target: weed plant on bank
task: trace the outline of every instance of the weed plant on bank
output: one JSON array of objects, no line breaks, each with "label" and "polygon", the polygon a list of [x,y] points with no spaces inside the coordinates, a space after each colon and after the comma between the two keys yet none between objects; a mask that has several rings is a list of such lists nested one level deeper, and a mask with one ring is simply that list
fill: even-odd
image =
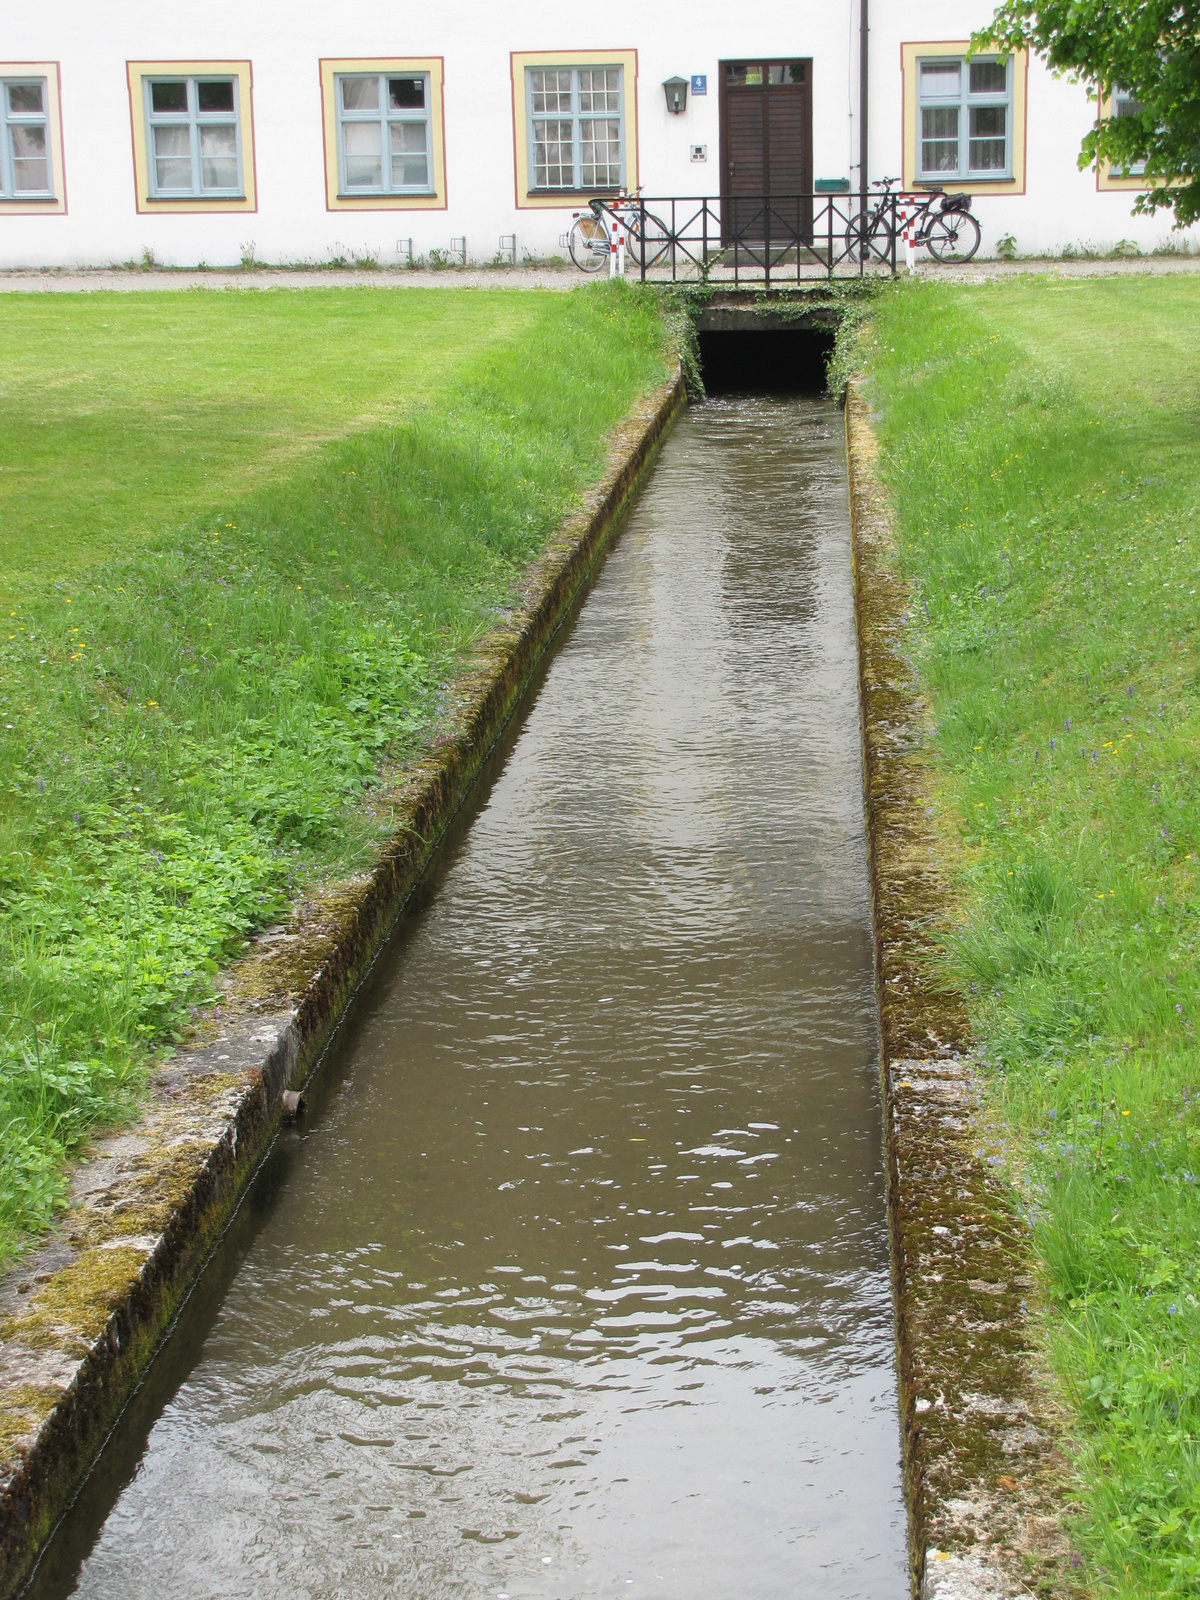
[{"label": "weed plant on bank", "polygon": [[[217,998],[214,978],[254,930],[279,918],[305,885],[364,864],[389,821],[368,802],[382,764],[406,753],[429,728],[457,662],[509,598],[519,574],[603,464],[607,434],[665,371],[662,325],[651,297],[615,284],[573,293],[335,290],[231,294],[10,295],[0,305],[7,364],[0,391],[3,609],[0,664],[0,1257],[47,1220],[64,1195],[63,1159],[94,1129],[133,1107],[154,1051],[179,1039]],[[48,411],[59,451],[49,462]]]},{"label": "weed plant on bank", "polygon": [[910,642],[935,714],[935,776],[959,874],[959,925],[945,938],[944,963],[968,997],[988,1100],[987,1138],[1014,1176],[1044,1271],[1046,1340],[1075,1416],[1084,1513],[1077,1530],[1100,1588],[1131,1597],[1200,1593],[1200,984],[1196,967],[1200,702],[1197,603],[1200,527],[1200,283],[1152,279],[1026,280],[981,288],[912,284],[880,295],[865,350],[886,475],[897,508],[901,563],[915,587]]}]

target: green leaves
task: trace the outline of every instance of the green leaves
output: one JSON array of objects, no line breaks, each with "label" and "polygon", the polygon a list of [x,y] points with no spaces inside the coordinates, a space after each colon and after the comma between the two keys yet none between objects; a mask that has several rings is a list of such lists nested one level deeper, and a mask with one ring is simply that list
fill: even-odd
[{"label": "green leaves", "polygon": [[990,25],[973,38],[974,48],[1032,49],[1043,55],[1051,67],[1075,73],[1107,99],[1117,87],[1133,98],[1138,109],[1131,115],[1114,116],[1109,107],[1083,140],[1080,165],[1109,163],[1120,172],[1144,160],[1149,189],[1138,197],[1134,209],[1142,212],[1173,207],[1178,225],[1185,226],[1200,218],[1200,0],[1004,0]]}]

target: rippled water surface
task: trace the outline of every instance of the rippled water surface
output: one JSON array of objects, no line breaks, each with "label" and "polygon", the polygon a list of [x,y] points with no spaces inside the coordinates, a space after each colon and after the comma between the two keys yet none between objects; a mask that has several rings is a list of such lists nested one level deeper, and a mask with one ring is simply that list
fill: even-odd
[{"label": "rippled water surface", "polygon": [[205,1597],[669,1597],[673,1600],[899,1599],[907,1593],[883,1186],[845,487],[839,413],[824,401],[713,401],[683,417],[469,826],[459,828],[430,888],[382,961],[320,1082],[308,1126],[283,1138],[209,1277],[38,1575],[36,1593],[141,1600]]}]

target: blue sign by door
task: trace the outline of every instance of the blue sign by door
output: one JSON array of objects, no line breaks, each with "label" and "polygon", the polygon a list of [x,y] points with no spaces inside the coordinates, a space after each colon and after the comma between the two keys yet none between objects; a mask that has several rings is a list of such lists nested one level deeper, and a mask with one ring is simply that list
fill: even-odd
[{"label": "blue sign by door", "polygon": [[693,97],[706,95],[707,91],[707,78],[705,74],[691,75],[691,92]]}]

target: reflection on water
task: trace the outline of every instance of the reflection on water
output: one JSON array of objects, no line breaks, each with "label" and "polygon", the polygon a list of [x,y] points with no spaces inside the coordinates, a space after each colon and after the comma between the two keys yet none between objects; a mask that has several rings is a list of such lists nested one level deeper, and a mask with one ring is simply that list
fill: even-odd
[{"label": "reflection on water", "polygon": [[[675,1597],[695,1600],[906,1595],[844,477],[838,412],[826,402],[744,400],[706,404],[681,420],[474,823],[446,855],[436,892],[397,938],[330,1067],[307,1130],[284,1149],[286,1179],[262,1205],[222,1298],[190,1306],[196,1345],[104,1519],[82,1506],[45,1563],[36,1592],[140,1600],[204,1597]],[[96,1478],[122,1470],[116,1444]]]}]

